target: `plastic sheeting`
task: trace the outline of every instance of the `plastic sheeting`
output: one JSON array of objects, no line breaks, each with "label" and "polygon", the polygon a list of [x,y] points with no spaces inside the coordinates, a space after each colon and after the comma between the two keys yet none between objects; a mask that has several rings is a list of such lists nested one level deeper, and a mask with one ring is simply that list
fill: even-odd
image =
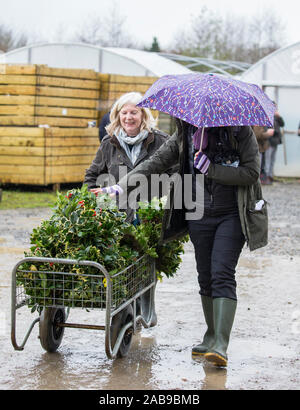
[{"label": "plastic sheeting", "polygon": [[283,144],[278,146],[276,161],[274,171],[276,176],[296,177],[300,177],[300,138],[297,134],[298,127],[300,120],[300,110],[299,106],[300,98],[300,41],[287,47],[282,48],[272,53],[255,64],[241,75],[240,79],[244,81],[257,84],[264,88],[265,92],[277,103],[279,113],[283,118],[285,122]]},{"label": "plastic sheeting", "polygon": [[45,64],[51,67],[64,68],[73,68],[92,69],[99,72],[105,73],[136,76],[159,76],[171,74],[182,74],[191,72],[188,68],[157,54],[140,50],[120,48],[105,48],[87,44],[75,43],[48,43],[29,46],[14,50],[4,54],[0,55],[0,63]]}]

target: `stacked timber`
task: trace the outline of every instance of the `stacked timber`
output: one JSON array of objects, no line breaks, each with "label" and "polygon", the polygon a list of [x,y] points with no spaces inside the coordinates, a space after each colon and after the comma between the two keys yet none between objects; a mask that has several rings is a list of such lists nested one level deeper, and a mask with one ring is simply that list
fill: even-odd
[{"label": "stacked timber", "polygon": [[[133,76],[129,76],[109,74],[105,74],[99,73],[100,87],[99,119],[101,117],[110,110],[114,102],[123,94],[129,92],[139,92],[143,95],[148,89],[157,79],[157,77]],[[154,117],[158,119],[158,127],[167,133],[172,132],[173,125],[169,115],[153,111]]]},{"label": "stacked timber", "polygon": [[74,182],[82,182],[84,178],[85,169],[89,167],[99,146],[98,133],[98,128],[60,128],[54,127],[50,128],[36,127],[0,127],[0,182],[5,183],[20,184],[41,185],[56,184]]},{"label": "stacked timber", "polygon": [[105,74],[99,73],[100,91],[100,109],[103,113],[103,114],[109,110],[115,101],[122,95],[129,92],[139,92],[143,95],[147,90],[157,79],[157,77],[126,76],[122,75],[109,74]]},{"label": "stacked timber", "polygon": [[[99,147],[98,130],[98,123],[104,113],[110,110],[112,105],[122,94],[133,91],[137,91],[144,94],[147,90],[157,79],[156,77],[139,77],[97,73],[93,70],[77,69],[51,68],[45,65],[12,65],[0,64],[0,183],[44,185],[83,181],[85,169],[89,167]],[[154,111],[154,116],[158,117],[158,128],[170,134],[172,126],[169,116]],[[90,122],[95,122],[96,127],[89,128]]]},{"label": "stacked timber", "polygon": [[45,185],[69,182],[81,182],[84,178],[85,169],[89,167],[99,146],[98,128],[88,128],[89,121],[95,121],[97,126],[100,85],[97,73],[92,70],[68,69],[51,68],[43,65],[0,65],[0,183]]},{"label": "stacked timber", "polygon": [[44,65],[1,65],[0,70],[0,125],[11,126],[34,126],[45,125],[59,127],[87,127],[90,121],[97,120],[98,116],[98,105],[100,89],[100,85],[97,73],[92,70],[70,69],[51,68]]}]

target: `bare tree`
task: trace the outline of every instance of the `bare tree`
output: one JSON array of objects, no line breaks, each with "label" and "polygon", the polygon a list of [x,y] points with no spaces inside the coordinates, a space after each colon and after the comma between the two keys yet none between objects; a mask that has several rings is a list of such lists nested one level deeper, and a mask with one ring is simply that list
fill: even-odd
[{"label": "bare tree", "polygon": [[200,54],[204,57],[211,58],[215,56],[216,50],[216,45],[218,42],[218,38],[222,25],[222,20],[215,11],[210,11],[207,7],[203,7],[198,17],[192,18],[193,41],[195,45],[194,47],[197,54],[201,53]]},{"label": "bare tree", "polygon": [[172,43],[169,48],[169,51],[175,53],[180,54],[184,54],[188,55],[193,52],[192,51],[191,52],[192,48],[191,33],[188,31],[183,29],[179,29],[174,35],[174,37]]},{"label": "bare tree", "polygon": [[137,41],[131,37],[127,30],[125,23],[126,23],[126,17],[121,14],[117,3],[113,2],[111,7],[108,11],[107,15],[101,18],[98,16],[93,16],[89,18],[75,35],[74,40],[86,43],[93,44],[105,47],[132,47],[141,48]]},{"label": "bare tree", "polygon": [[117,5],[118,4],[114,2],[105,20],[104,25],[107,41],[107,46],[123,47],[130,46],[132,42],[129,35],[127,34],[125,25],[126,17],[121,14]]},{"label": "bare tree", "polygon": [[254,62],[269,54],[282,46],[282,44],[285,39],[285,28],[283,23],[280,18],[276,15],[272,9],[265,9],[263,14],[255,14],[250,21],[248,29],[249,31],[248,60],[250,62]]},{"label": "bare tree", "polygon": [[217,14],[211,11],[206,6],[202,7],[198,16],[192,17],[190,28],[189,30],[182,30],[175,35],[172,50],[180,53],[184,51],[186,54],[191,56],[212,57],[214,53],[216,37],[220,28],[221,21]]},{"label": "bare tree", "polygon": [[245,59],[246,55],[244,51],[244,45],[247,37],[245,19],[240,18],[232,14],[230,15],[224,16],[222,23],[220,25],[216,39],[214,55],[215,58],[221,60],[241,60]]},{"label": "bare tree", "polygon": [[8,26],[1,23],[0,24],[0,50],[4,52],[6,52],[10,50],[24,46],[28,43],[28,41],[27,36],[23,33],[18,33],[12,28]]},{"label": "bare tree", "polygon": [[84,23],[77,33],[75,33],[74,40],[76,41],[103,46],[105,44],[103,44],[105,40],[104,38],[104,34],[102,28],[102,22],[100,18],[96,16],[92,17],[94,18],[87,19],[90,21]]},{"label": "bare tree", "polygon": [[203,7],[198,15],[191,19],[190,30],[178,32],[174,39],[171,47],[171,51],[190,56],[197,56],[207,58],[213,58],[221,60],[230,60],[243,61],[251,63],[257,61],[266,55],[282,46],[285,39],[285,29],[284,25],[279,17],[275,15],[274,11],[265,9],[261,15],[256,15],[251,18],[235,15],[231,13],[226,16],[222,16],[216,12]]}]

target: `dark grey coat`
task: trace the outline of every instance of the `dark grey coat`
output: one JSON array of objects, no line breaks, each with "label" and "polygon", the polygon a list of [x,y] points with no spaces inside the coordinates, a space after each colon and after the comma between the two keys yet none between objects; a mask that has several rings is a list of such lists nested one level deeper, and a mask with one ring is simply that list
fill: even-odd
[{"label": "dark grey coat", "polygon": [[[153,130],[144,141],[142,147],[139,157],[134,166],[131,162],[123,148],[120,145],[118,139],[114,136],[110,136],[106,135],[103,139],[97,152],[96,156],[91,165],[86,171],[84,181],[85,184],[87,184],[89,189],[94,188],[98,186],[96,182],[98,177],[102,174],[108,174],[115,179],[116,184],[119,180],[119,166],[127,167],[127,173],[134,169],[135,167],[151,157],[166,140],[168,135],[158,130]],[[110,186],[113,181],[109,180],[108,182]]]},{"label": "dark grey coat", "polygon": [[[144,141],[138,158],[134,166],[131,162],[126,153],[115,136],[105,136],[102,141],[98,150],[96,156],[91,165],[86,171],[84,180],[84,184],[87,184],[89,189],[98,187],[100,185],[97,182],[98,177],[107,175],[105,184],[109,186],[118,182],[120,178],[119,171],[122,166],[124,174],[130,172],[137,166],[152,156],[167,139],[168,135],[159,130],[153,129],[152,131]],[[134,211],[128,207],[125,210],[127,214],[127,221],[132,222],[134,218]],[[150,189],[148,195],[148,200],[152,199]]]}]

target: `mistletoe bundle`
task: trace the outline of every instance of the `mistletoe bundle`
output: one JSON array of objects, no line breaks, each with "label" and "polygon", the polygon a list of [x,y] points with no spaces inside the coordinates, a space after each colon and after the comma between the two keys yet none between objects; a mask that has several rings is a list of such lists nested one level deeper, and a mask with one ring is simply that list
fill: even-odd
[{"label": "mistletoe bundle", "polygon": [[[155,200],[148,204],[142,204],[138,212],[140,224],[136,227],[126,222],[126,214],[119,211],[112,200],[106,196],[97,196],[89,191],[85,185],[80,189],[73,189],[66,194],[58,193],[56,203],[51,218],[42,222],[40,226],[34,229],[31,235],[31,249],[25,256],[30,256],[82,260],[95,261],[104,266],[111,276],[116,274],[135,262],[140,256],[147,254],[156,259],[156,272],[158,278],[162,278],[162,273],[171,278],[175,274],[181,261],[180,255],[184,252],[183,246],[187,239],[175,240],[165,244],[160,244],[161,227],[163,214],[163,201]],[[17,277],[18,284],[24,286],[26,294],[31,298],[28,303],[31,307],[36,304],[53,304],[53,288],[55,292],[56,304],[59,304],[59,283],[51,272],[69,272],[77,278],[75,287],[73,281],[64,280],[61,304],[69,297],[72,302],[72,306],[79,306],[82,300],[92,300],[95,307],[103,307],[105,295],[105,279],[97,282],[93,281],[93,274],[98,273],[94,268],[80,265],[59,265],[59,270],[55,263],[40,263],[37,270],[36,265],[27,262],[20,267],[24,273]],[[119,299],[125,299],[129,291],[122,281],[122,275],[117,275],[114,286],[118,289]]]}]

